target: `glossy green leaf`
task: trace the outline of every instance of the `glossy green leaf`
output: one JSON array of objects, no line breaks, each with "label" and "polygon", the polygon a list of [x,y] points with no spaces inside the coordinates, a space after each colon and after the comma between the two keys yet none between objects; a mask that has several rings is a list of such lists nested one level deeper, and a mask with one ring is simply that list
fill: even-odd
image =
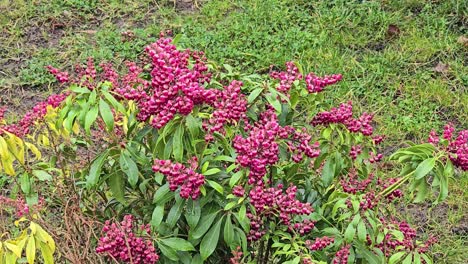
[{"label": "glossy green leaf", "polygon": [[208,184],[219,193],[222,194],[224,193],[224,191],[223,187],[219,184],[213,181],[209,180],[207,180]]},{"label": "glossy green leaf", "polygon": [[169,226],[169,227],[173,228],[176,224],[180,217],[182,213],[184,204],[185,204],[185,200],[180,198],[181,199],[176,200],[176,202],[173,206],[169,212],[167,217],[166,222]]},{"label": "glossy green leaf", "polygon": [[99,109],[100,115],[102,118],[105,124],[108,131],[112,131],[114,127],[114,117],[111,109],[109,105],[103,100],[99,100]]},{"label": "glossy green leaf", "polygon": [[255,89],[249,94],[248,99],[248,104],[251,104],[260,94],[263,90],[263,88],[258,88],[256,89]]},{"label": "glossy green leaf", "polygon": [[416,169],[414,175],[415,179],[420,179],[428,174],[434,168],[436,159],[434,158],[428,158],[419,164]]},{"label": "glossy green leaf", "polygon": [[217,247],[218,242],[220,234],[220,230],[223,218],[224,217],[221,217],[214,226],[212,226],[208,233],[204,236],[200,245],[200,254],[203,260],[206,260],[214,251]]},{"label": "glossy green leaf", "polygon": [[205,215],[202,216],[196,228],[193,230],[192,237],[195,239],[201,238],[208,230],[210,228],[218,213],[219,212],[213,212],[213,213]]},{"label": "glossy green leaf", "polygon": [[192,228],[195,228],[198,223],[200,219],[201,213],[201,209],[200,204],[198,200],[194,201],[191,199],[187,201],[187,203],[185,217],[189,226]]},{"label": "glossy green leaf", "polygon": [[351,242],[352,241],[354,237],[356,232],[356,228],[352,225],[354,224],[349,224],[345,231],[344,236],[344,237],[347,242]]},{"label": "glossy green leaf", "polygon": [[174,135],[172,147],[173,147],[173,154],[176,161],[180,162],[183,160],[184,148],[183,141],[184,131],[184,127],[181,123],[177,128]]},{"label": "glossy green leaf", "polygon": [[127,203],[125,201],[124,195],[125,187],[124,179],[122,174],[120,170],[110,174],[109,178],[108,178],[107,182],[113,195],[116,199],[118,201],[123,204]]},{"label": "glossy green leaf", "polygon": [[164,215],[164,205],[159,205],[157,206],[156,206],[154,210],[153,210],[151,222],[150,221],[151,226],[156,227],[158,227],[161,223],[163,219]]},{"label": "glossy green leaf", "polygon": [[195,249],[191,243],[181,238],[173,237],[171,238],[161,239],[160,242],[172,248],[177,251],[194,251]]},{"label": "glossy green leaf", "polygon": [[98,183],[103,165],[109,154],[109,150],[106,150],[94,160],[90,167],[89,173],[87,177],[86,178],[86,183],[87,187],[93,187]]},{"label": "glossy green leaf", "polygon": [[129,155],[127,151],[123,151],[120,156],[119,161],[120,167],[122,170],[127,176],[127,180],[132,187],[135,187],[138,181],[139,173],[138,167],[137,166],[135,162]]},{"label": "glossy green leaf", "polygon": [[229,183],[230,187],[232,187],[237,184],[237,183],[243,175],[243,170],[240,170],[238,171],[232,175],[230,180]]},{"label": "glossy green leaf", "polygon": [[98,115],[98,107],[99,106],[95,105],[87,112],[85,119],[84,128],[87,134],[90,135],[90,129],[92,125],[96,120]]},{"label": "glossy green leaf", "polygon": [[234,234],[234,230],[233,225],[231,221],[231,215],[228,215],[225,222],[224,229],[224,240],[228,246],[232,245],[234,241],[235,237]]}]

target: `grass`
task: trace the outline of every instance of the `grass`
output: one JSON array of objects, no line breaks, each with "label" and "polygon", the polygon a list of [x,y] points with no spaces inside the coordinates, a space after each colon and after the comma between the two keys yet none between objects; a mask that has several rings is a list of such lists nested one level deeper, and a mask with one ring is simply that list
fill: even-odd
[{"label": "grass", "polygon": [[[468,43],[460,37],[467,36],[468,2],[461,0],[399,0],[373,1],[245,0],[215,0],[198,3],[199,9],[184,1],[161,1],[143,0],[135,1],[113,0],[106,1],[82,0],[38,0],[32,1],[0,0],[0,95],[0,104],[13,104],[16,108],[25,104],[18,99],[16,91],[47,91],[52,89],[53,78],[46,73],[44,66],[50,64],[67,69],[91,56],[98,60],[109,60],[119,64],[126,60],[138,58],[144,46],[157,38],[160,30],[169,29],[181,36],[179,43],[182,47],[204,50],[209,58],[218,64],[228,63],[239,71],[267,73],[271,65],[281,66],[288,60],[297,61],[304,69],[322,74],[343,73],[345,81],[334,87],[336,91],[329,101],[335,104],[350,99],[362,106],[360,111],[374,111],[379,132],[388,136],[387,145],[405,140],[422,141],[433,127],[439,131],[448,120],[460,128],[468,128],[468,72],[466,62],[468,55]],[[468,257],[466,250],[466,225],[467,195],[465,190],[468,183],[465,176],[452,182],[450,200],[443,206],[447,220],[434,217],[428,208],[426,229],[442,238],[435,250],[441,263],[463,263]],[[136,37],[129,41],[122,41],[122,31],[133,31]],[[421,221],[414,214],[409,214],[417,224]]]}]

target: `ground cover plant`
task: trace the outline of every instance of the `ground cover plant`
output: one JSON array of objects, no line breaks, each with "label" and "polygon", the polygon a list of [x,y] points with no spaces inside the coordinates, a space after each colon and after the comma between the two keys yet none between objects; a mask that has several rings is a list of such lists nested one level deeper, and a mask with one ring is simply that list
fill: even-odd
[{"label": "ground cover plant", "polygon": [[[73,184],[82,195],[79,202],[97,219],[107,219],[94,249],[104,260],[133,263],[194,263],[227,261],[231,251],[230,263],[346,263],[350,262],[385,263],[432,263],[428,250],[438,240],[432,236],[421,241],[409,224],[390,214],[387,208],[406,194],[399,188],[408,183],[407,197],[417,202],[430,198],[436,204],[445,200],[448,194],[448,182],[457,172],[468,170],[468,129],[455,133],[452,123],[446,124],[442,138],[433,130],[425,144],[412,144],[393,153],[389,158],[404,166],[395,178],[385,177],[392,173],[381,169],[382,154],[377,151],[385,135],[374,135],[371,113],[354,114],[352,101],[331,108],[322,101],[330,86],[342,80],[341,74],[320,76],[303,70],[301,65],[287,61],[285,71],[270,71],[269,78],[256,74],[233,76],[231,66],[224,64],[227,74],[214,64],[208,64],[203,52],[177,49],[167,31],[154,43],[144,49],[150,59],[127,63],[127,71],[121,74],[109,63],[100,63],[98,70],[92,58],[73,75],[48,65],[48,71],[69,88],[37,105],[16,123],[3,122],[0,139],[3,173],[18,179],[11,182],[11,188],[22,189],[16,202],[3,198],[20,219],[10,228],[22,232],[17,236],[7,228],[1,250],[3,263],[12,263],[24,256],[28,263],[34,263],[40,248],[42,262],[52,263],[56,247],[51,235],[32,220],[40,218],[30,207],[44,204],[38,200],[42,182]],[[84,152],[93,156],[91,161],[77,157]],[[30,221],[30,231],[20,228],[23,221]],[[48,152],[48,162],[43,161],[41,152]]]},{"label": "ground cover plant", "polygon": [[[129,60],[150,66],[144,47],[157,40],[160,30],[171,29],[178,47],[205,51],[210,61],[206,64],[213,75],[208,88],[235,90],[238,85],[245,97],[259,93],[255,104],[276,105],[273,92],[255,90],[257,86],[276,88],[285,71],[298,67],[303,77],[299,84],[294,84],[289,102],[280,95],[281,108],[294,102],[294,91],[307,90],[305,82],[314,80],[306,74],[312,71],[318,74],[343,73],[344,81],[338,82],[307,103],[321,102],[314,108],[299,108],[304,119],[293,127],[307,127],[313,143],[320,138],[317,131],[324,129],[327,122],[313,118],[318,112],[349,109],[348,99],[353,101],[354,118],[367,111],[373,113],[373,129],[387,138],[375,149],[384,154],[380,163],[373,164],[379,172],[366,188],[354,190],[358,196],[373,188],[378,193],[377,178],[397,178],[402,167],[387,158],[399,148],[406,147],[405,138],[418,143],[427,142],[432,128],[442,133],[445,123],[452,123],[457,132],[467,127],[466,67],[462,59],[466,55],[465,25],[467,7],[463,1],[400,1],[378,2],[374,1],[350,2],[251,1],[169,2],[139,1],[123,4],[117,1],[37,1],[35,6],[13,1],[2,17],[1,66],[1,104],[10,106],[3,122],[10,124],[20,118],[14,113],[27,111],[45,94],[39,89],[58,90],[49,71],[58,72],[45,66],[52,64],[63,71],[68,69],[70,81],[84,85],[73,73],[72,65],[80,61],[83,75],[90,75],[96,86],[96,100],[116,93],[114,84],[96,85],[109,77],[99,77],[100,62],[113,62],[119,75],[128,73],[124,61]],[[65,130],[50,131],[47,123],[46,134],[34,134],[34,143],[28,133],[24,147],[30,151],[28,178],[23,174],[24,168],[14,169],[20,177],[0,176],[3,201],[8,207],[0,219],[16,243],[37,242],[37,250],[51,243],[22,231],[37,225],[49,233],[60,245],[54,256],[57,262],[68,261],[74,263],[109,261],[110,250],[96,249],[100,237],[119,236],[116,227],[130,224],[136,237],[152,237],[159,261],[169,261],[162,252],[165,247],[153,229],[150,234],[133,228],[151,222],[155,205],[148,202],[150,197],[140,197],[144,191],[121,194],[106,177],[103,189],[95,192],[86,181],[87,169],[97,155],[123,135],[133,137],[125,131],[109,138],[108,132],[96,132],[110,125],[110,118],[101,116],[106,102],[112,110],[116,107],[109,101],[97,102],[97,107],[84,106],[72,111]],[[428,253],[436,262],[461,263],[465,262],[466,220],[466,174],[458,173],[448,183],[450,194],[444,201],[445,193],[436,191],[435,196],[417,199],[419,187],[407,184],[411,175],[403,178],[399,189],[406,195],[384,208],[392,214],[407,221],[418,231],[417,240],[424,241],[434,235],[438,241]],[[184,196],[191,195],[198,190],[185,180],[195,176],[200,179],[202,160],[192,161],[184,150],[185,158],[155,169],[160,181],[168,180],[172,190],[181,184]],[[191,132],[177,130],[180,125],[177,116],[190,110],[190,104],[184,99],[185,109],[160,113],[161,108],[147,109],[156,127],[176,126],[166,133],[187,137]],[[223,107],[220,102],[207,102],[190,94],[190,100],[197,106],[201,100],[206,104],[195,107],[195,118],[210,120],[205,114],[226,118],[232,115],[214,110]],[[111,178],[107,172],[124,162],[134,169],[127,157],[135,158],[132,153],[121,150],[122,162],[115,152],[107,157],[116,161],[98,172]],[[258,250],[267,246],[271,234],[259,232],[262,237],[256,244],[249,241],[250,250],[272,259],[271,250]],[[243,131],[244,139],[238,138],[236,149],[233,139],[237,129],[223,131],[232,136],[231,151],[248,154],[241,146],[250,140],[250,131]],[[211,144],[220,140],[214,132],[221,127],[214,121],[207,121],[199,133],[210,132],[207,138]],[[349,172],[349,179],[331,184],[353,192],[347,185],[360,184],[355,175],[363,176],[362,171]],[[319,220],[309,234],[307,247],[319,259],[315,235],[321,224]],[[125,127],[125,116],[146,108],[121,103],[128,113],[116,118],[113,123]],[[229,214],[232,225],[240,224],[234,215],[237,204],[222,218],[219,241],[223,241],[224,230]],[[48,112],[46,119],[53,123],[55,111],[62,111],[64,95],[53,99],[48,103],[57,109]],[[323,244],[333,243],[324,251],[329,262],[340,241],[323,238]],[[311,202],[303,190],[302,182],[294,182],[298,187],[296,198],[303,203]],[[137,83],[143,86],[151,79],[148,66],[142,70]],[[93,77],[93,71],[87,72],[86,60],[89,56],[94,57],[98,76]],[[366,143],[349,149],[349,155],[366,155]],[[212,253],[210,262],[221,256],[230,258],[231,248],[220,246],[226,251]],[[139,172],[147,177],[153,172],[151,164],[142,171],[142,159],[135,161]],[[97,124],[73,112],[97,112]],[[242,248],[235,254],[239,260],[257,259]],[[431,140],[440,152],[448,142],[443,138],[437,144],[435,135],[431,132]],[[182,178],[164,172],[165,166],[190,175]],[[47,108],[43,104],[25,125],[43,115]],[[257,115],[267,109],[260,107],[246,113],[250,122],[256,121],[251,111]],[[86,101],[89,95],[76,95],[76,87],[71,101]],[[275,164],[277,179],[288,169]],[[85,135],[76,134],[80,127],[69,122],[79,119]],[[129,207],[141,209],[131,217],[124,214]],[[284,145],[299,138],[274,138]],[[262,217],[264,222],[279,222],[270,218],[268,209]],[[204,175],[205,179],[217,182],[219,174]],[[15,207],[19,212],[27,210],[24,218],[13,216]],[[222,160],[210,161],[207,167],[224,165]],[[205,181],[200,190],[212,190],[211,182]],[[187,251],[195,256],[201,245],[189,239],[197,251]],[[360,249],[352,246],[350,252],[362,258]],[[172,203],[170,199],[165,204],[164,212],[169,213]],[[26,208],[19,197],[36,206]],[[178,120],[164,125],[173,113]],[[249,202],[250,189],[246,188],[244,201]],[[289,144],[290,151],[307,151]],[[123,107],[118,106],[111,114],[116,117]],[[430,175],[428,181],[435,186],[441,186]],[[222,184],[225,195],[233,187]],[[236,161],[239,166],[251,166],[245,161]],[[289,177],[282,186],[284,191],[288,190]],[[278,122],[282,128],[285,124],[280,113]],[[243,122],[227,123],[232,126],[243,126]],[[131,190],[135,181],[134,177],[126,188]],[[137,103],[139,94],[128,97]],[[145,182],[147,195],[153,191]],[[51,184],[43,169],[54,179]],[[237,83],[229,86],[233,80],[242,81],[242,86]],[[67,167],[61,173],[53,167]],[[95,194],[102,202],[93,203]],[[291,159],[299,160],[300,155],[292,155]],[[286,90],[280,86],[279,92],[287,94]],[[7,137],[8,145],[16,139]],[[14,218],[22,220],[15,227]],[[242,189],[237,189],[234,193],[241,195]],[[446,126],[447,135],[453,128]],[[55,247],[45,247],[46,253]],[[403,161],[408,158],[392,156]],[[284,64],[293,59],[295,64]],[[116,217],[107,224],[103,221]],[[227,167],[218,167],[225,173]],[[73,160],[77,152],[80,159]],[[137,140],[147,140],[145,135]],[[454,151],[452,142],[448,148]]]}]

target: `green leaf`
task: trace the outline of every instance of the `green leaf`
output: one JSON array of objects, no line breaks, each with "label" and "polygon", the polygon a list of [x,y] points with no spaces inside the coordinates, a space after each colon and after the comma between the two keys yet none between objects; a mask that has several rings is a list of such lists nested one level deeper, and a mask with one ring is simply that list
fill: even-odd
[{"label": "green leaf", "polygon": [[181,162],[183,159],[184,150],[183,141],[184,131],[184,127],[181,123],[177,128],[174,135],[173,142],[173,146],[172,144],[173,150],[173,154],[176,161]]},{"label": "green leaf", "polygon": [[185,200],[180,198],[181,199],[178,199],[169,212],[167,217],[166,222],[172,228],[175,226],[180,217],[182,213],[183,207]]},{"label": "green leaf", "polygon": [[212,213],[207,215],[203,215],[200,220],[199,223],[195,229],[193,230],[192,237],[195,239],[201,238],[208,230],[211,226],[218,213],[219,212],[214,212]]},{"label": "green leaf", "polygon": [[159,205],[157,206],[156,206],[154,210],[153,210],[151,222],[150,221],[151,226],[156,227],[158,227],[161,223],[163,219],[164,215],[164,205]]},{"label": "green leaf", "polygon": [[179,259],[177,255],[177,251],[172,248],[162,243],[157,242],[158,246],[158,247],[163,255],[171,260],[176,261],[180,260]]},{"label": "green leaf", "polygon": [[124,195],[125,187],[124,183],[123,176],[120,171],[116,171],[116,172],[110,174],[109,178],[108,178],[107,182],[113,195],[116,199],[118,201],[123,204],[125,204],[126,203]]},{"label": "green leaf", "polygon": [[282,108],[279,100],[276,95],[270,94],[266,97],[267,100],[274,109],[275,109],[277,113],[281,113]]},{"label": "green leaf", "polygon": [[41,181],[50,181],[52,180],[52,176],[48,173],[46,171],[40,170],[34,170],[33,169],[32,174],[35,176]]},{"label": "green leaf", "polygon": [[354,224],[349,224],[346,230],[345,229],[344,237],[347,242],[351,242],[352,241],[354,237],[356,232],[356,228],[352,225]]},{"label": "green leaf", "polygon": [[238,215],[239,221],[241,221],[241,222],[245,219],[246,215],[246,206],[243,204],[240,209]]},{"label": "green leaf", "polygon": [[229,183],[230,187],[232,187],[237,184],[237,183],[239,180],[243,175],[243,170],[240,170],[238,171],[232,175],[230,180]]},{"label": "green leaf", "polygon": [[219,184],[213,181],[209,180],[207,180],[208,184],[219,193],[222,194],[224,193],[224,191],[223,187]]},{"label": "green leaf", "polygon": [[168,201],[174,198],[174,193],[169,191],[169,185],[167,182],[166,184],[158,188],[154,195],[153,200],[153,204],[164,204]]},{"label": "green leaf", "polygon": [[398,262],[406,253],[407,252],[398,252],[394,254],[389,258],[389,260],[388,264],[394,264]]},{"label": "green leaf", "polygon": [[221,217],[218,221],[208,232],[204,237],[200,245],[200,254],[203,260],[206,260],[214,251],[217,247],[218,242],[219,238],[221,225],[222,223],[223,217]]},{"label": "green leaf", "polygon": [[194,251],[195,249],[191,243],[181,238],[173,237],[174,238],[161,239],[160,242],[178,251]]},{"label": "green leaf", "polygon": [[367,230],[366,229],[365,223],[361,220],[357,226],[357,231],[358,239],[362,241],[366,241]]},{"label": "green leaf", "polygon": [[203,173],[203,175],[207,176],[212,175],[213,175],[220,172],[221,170],[217,168],[212,168],[208,170]]},{"label": "green leaf", "polygon": [[225,222],[224,229],[224,240],[228,246],[231,246],[234,242],[235,237],[234,233],[234,229],[231,220],[231,215],[228,215],[228,216]]},{"label": "green leaf", "polygon": [[407,255],[403,261],[402,264],[410,264],[412,263],[412,259],[413,257],[412,253],[411,253]]},{"label": "green leaf", "polygon": [[135,187],[138,181],[139,172],[136,163],[132,160],[127,151],[123,151],[121,154],[119,159],[120,167],[122,170],[127,176],[127,180],[132,187]]},{"label": "green leaf", "polygon": [[97,183],[99,180],[102,168],[105,161],[109,154],[109,150],[106,150],[100,155],[95,159],[91,165],[88,176],[87,175],[86,183],[87,187],[94,187]]},{"label": "green leaf", "polygon": [[73,92],[78,94],[89,93],[92,91],[87,88],[81,87],[80,87],[76,85],[71,85],[69,89]]},{"label": "green leaf", "polygon": [[428,158],[419,164],[415,171],[415,179],[420,179],[428,174],[434,168],[436,159],[434,158]]},{"label": "green leaf", "polygon": [[425,254],[421,254],[422,260],[423,258],[426,263],[427,264],[431,264],[433,263],[432,259],[431,259]]},{"label": "green leaf", "polygon": [[97,105],[94,105],[87,113],[85,119],[84,127],[87,134],[88,135],[90,135],[90,129],[92,125],[95,121],[98,115],[98,109]]},{"label": "green leaf", "polygon": [[186,116],[186,125],[190,133],[194,139],[198,138],[199,133],[201,125],[201,124],[200,120],[194,117],[190,114]]},{"label": "green leaf", "polygon": [[187,203],[185,217],[189,226],[192,228],[195,228],[198,223],[200,219],[201,213],[201,209],[199,201],[194,201],[191,199],[187,201]]},{"label": "green leaf", "polygon": [[322,181],[327,188],[331,183],[333,180],[335,173],[335,165],[333,159],[331,157],[327,159],[324,165],[322,172]]},{"label": "green leaf", "polygon": [[109,93],[110,92],[103,91],[102,93],[109,103],[122,114],[126,112],[126,111],[122,104],[117,101],[114,97],[114,96]]},{"label": "green leaf", "polygon": [[263,90],[263,88],[257,88],[252,91],[248,97],[248,104],[251,104],[260,94]]},{"label": "green leaf", "polygon": [[114,117],[112,111],[110,107],[103,99],[99,100],[99,111],[102,118],[105,124],[108,131],[112,131],[114,127]]}]

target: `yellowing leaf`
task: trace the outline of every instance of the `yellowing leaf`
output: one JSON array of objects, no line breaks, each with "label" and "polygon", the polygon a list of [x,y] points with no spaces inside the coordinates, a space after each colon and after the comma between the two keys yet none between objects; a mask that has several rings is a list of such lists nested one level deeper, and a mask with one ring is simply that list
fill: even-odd
[{"label": "yellowing leaf", "polygon": [[36,255],[36,251],[35,240],[34,236],[30,236],[26,247],[26,257],[29,264],[33,264],[35,260]]},{"label": "yellowing leaf", "polygon": [[53,256],[53,250],[46,244],[41,242],[39,243],[43,259],[44,259],[44,264],[52,264],[54,263]]},{"label": "yellowing leaf", "polygon": [[[35,224],[36,226],[36,233],[35,237],[41,241],[49,247],[52,252],[52,254],[55,250],[55,243],[52,237],[39,225]],[[31,225],[33,223],[32,221]]]},{"label": "yellowing leaf", "polygon": [[38,160],[41,159],[42,156],[41,153],[38,148],[34,145],[28,142],[25,142],[25,144],[28,150],[29,150],[34,154],[36,159]]},{"label": "yellowing leaf", "polygon": [[21,250],[18,245],[13,244],[9,242],[4,242],[5,246],[19,258],[21,257]]}]

